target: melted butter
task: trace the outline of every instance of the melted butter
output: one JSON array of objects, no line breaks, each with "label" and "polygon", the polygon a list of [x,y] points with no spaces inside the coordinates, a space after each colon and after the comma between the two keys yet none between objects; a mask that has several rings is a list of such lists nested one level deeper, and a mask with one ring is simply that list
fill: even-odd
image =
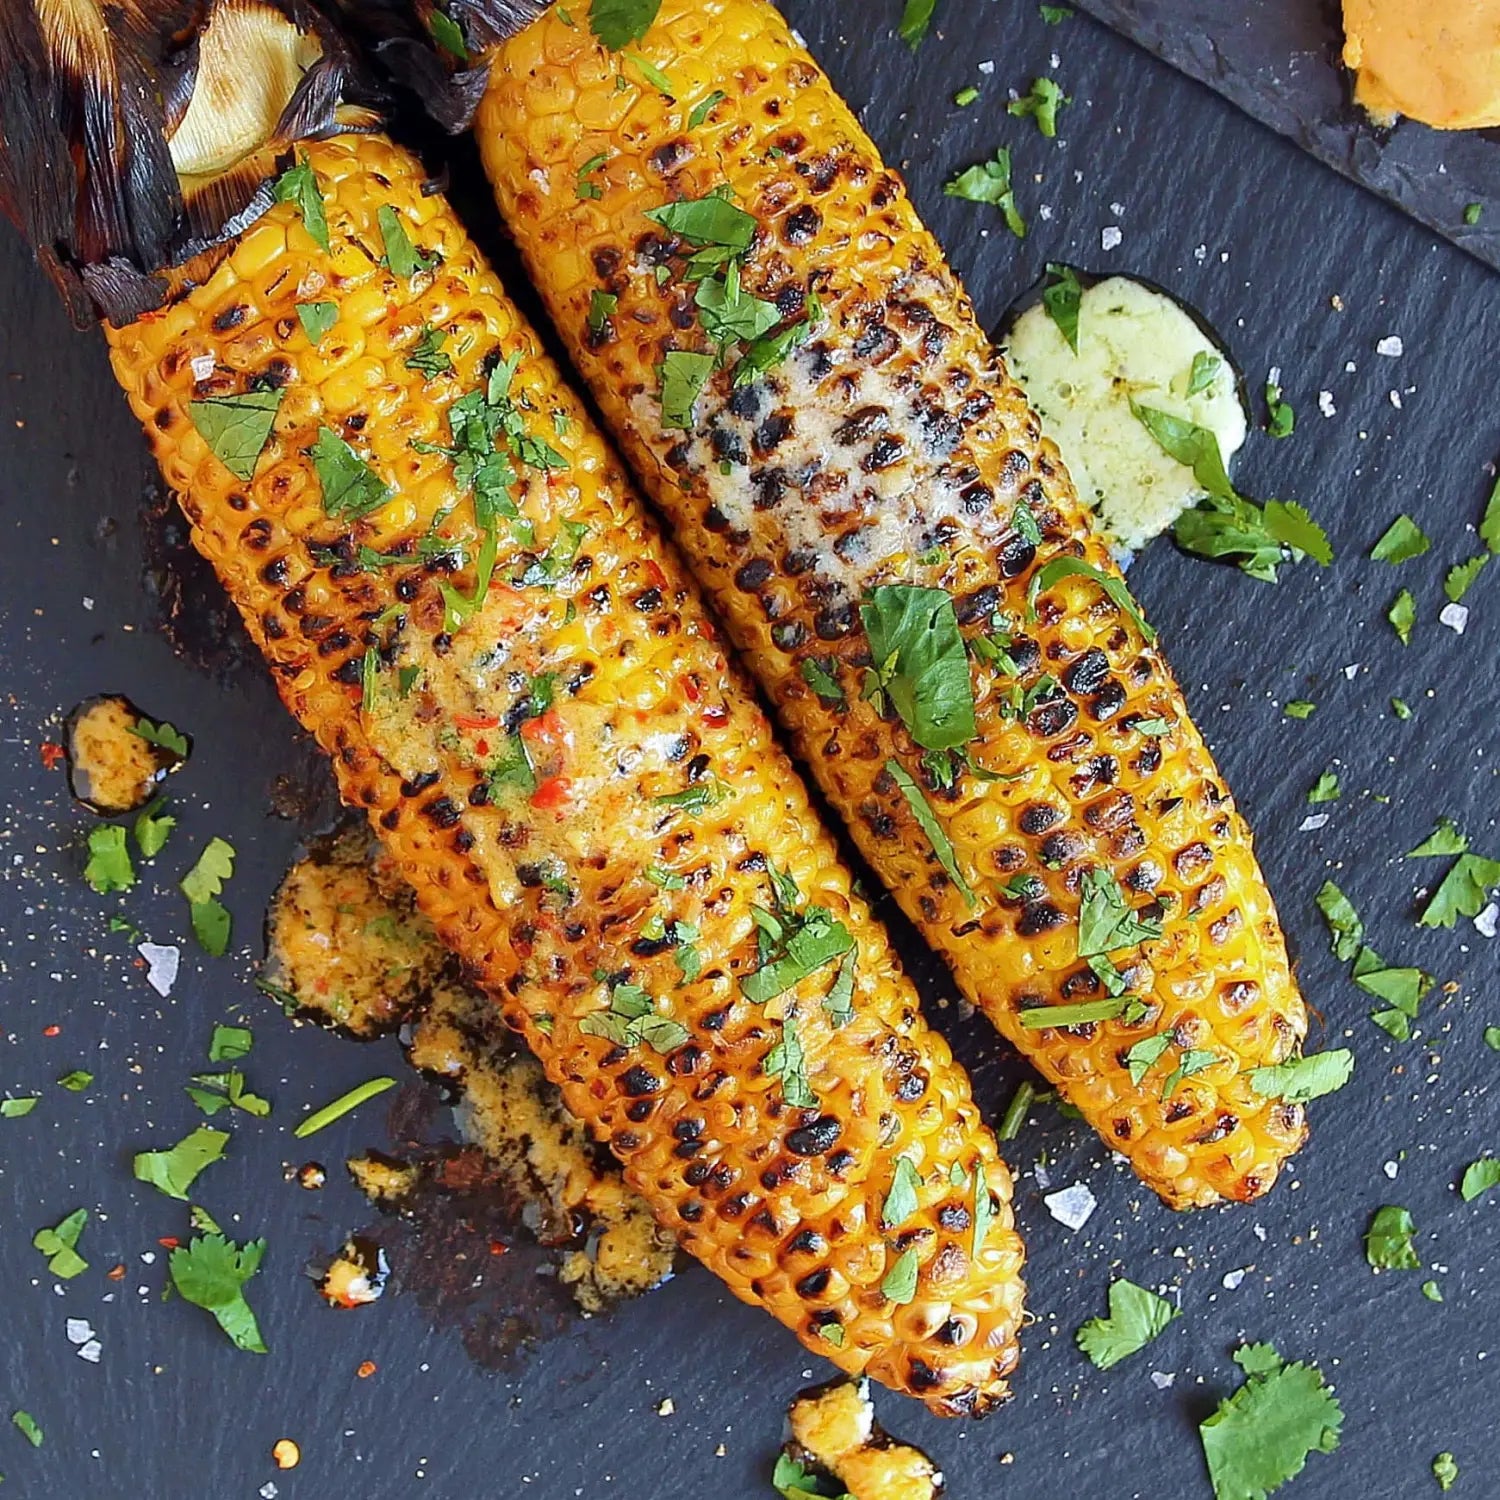
[{"label": "melted butter", "polygon": [[788,1452],[801,1462],[826,1470],[843,1486],[851,1500],[931,1500],[942,1492],[943,1475],[919,1449],[894,1441],[877,1426],[866,1380],[837,1382],[802,1393],[787,1410],[792,1439]]},{"label": "melted butter", "polygon": [[163,747],[152,744],[136,732],[138,726],[151,723],[125,696],[104,695],[84,700],[67,718],[66,745],[71,791],[76,798],[101,815],[112,816],[136,811],[148,803],[168,774],[181,764],[181,758]]},{"label": "melted butter", "polygon": [[[1081,500],[1090,508],[1106,537],[1118,547],[1132,552],[1166,531],[1203,494],[1190,469],[1168,456],[1132,412],[1131,401],[1186,419],[1215,433],[1226,468],[1247,437],[1247,420],[1231,365],[1195,320],[1173,299],[1128,277],[1111,277],[1083,289],[1075,354],[1040,300],[1019,316],[1001,352],[1062,454]],[[1200,353],[1222,361],[1208,389],[1187,395],[1194,357]]]}]

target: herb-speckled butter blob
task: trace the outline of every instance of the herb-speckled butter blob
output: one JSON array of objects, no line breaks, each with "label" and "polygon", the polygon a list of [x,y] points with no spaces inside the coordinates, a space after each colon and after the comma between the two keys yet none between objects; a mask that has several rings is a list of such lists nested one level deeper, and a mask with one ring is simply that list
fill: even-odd
[{"label": "herb-speckled butter blob", "polygon": [[1115,545],[1133,552],[1169,529],[1178,516],[1203,496],[1191,470],[1167,455],[1131,411],[1132,402],[1166,411],[1214,432],[1227,465],[1244,442],[1248,424],[1231,365],[1224,359],[1207,390],[1187,396],[1194,356],[1200,353],[1223,359],[1222,352],[1186,311],[1170,297],[1128,277],[1111,277],[1086,288],[1081,296],[1076,354],[1040,301],[1018,318],[1002,352],[1062,453],[1081,499],[1092,509],[1103,531]]}]

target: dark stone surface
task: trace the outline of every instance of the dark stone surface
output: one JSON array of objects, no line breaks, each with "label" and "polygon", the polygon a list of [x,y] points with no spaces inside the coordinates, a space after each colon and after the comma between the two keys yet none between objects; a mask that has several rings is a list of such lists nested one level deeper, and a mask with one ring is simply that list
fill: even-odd
[{"label": "dark stone surface", "polygon": [[[1444,132],[1404,119],[1389,127],[1377,127],[1352,101],[1352,75],[1342,66],[1343,32],[1339,0],[1124,0],[1077,0],[1080,8],[1124,32],[1146,49],[1212,88],[1340,172],[1386,198],[1492,266],[1500,266],[1500,129]],[[1483,210],[1477,226],[1464,223],[1464,210],[1473,202]]]},{"label": "dark stone surface", "polygon": [[[991,325],[1049,259],[1138,271],[1182,293],[1217,323],[1256,387],[1277,363],[1300,424],[1288,443],[1253,437],[1239,473],[1248,492],[1300,497],[1328,527],[1340,555],[1332,569],[1291,568],[1275,590],[1157,546],[1132,575],[1251,822],[1321,1024],[1313,1044],[1353,1046],[1360,1072],[1343,1095],[1313,1106],[1313,1143],[1264,1203],[1179,1219],[1148,1198],[1088,1132],[1043,1108],[1012,1148],[1034,1314],[1013,1405],[981,1425],[945,1424],[893,1396],[878,1398],[885,1425],[933,1451],[956,1497],[1207,1496],[1195,1425],[1238,1380],[1228,1353],[1247,1336],[1322,1365],[1349,1414],[1340,1453],[1314,1459],[1290,1493],[1312,1500],[1425,1495],[1433,1454],[1451,1448],[1465,1472],[1456,1494],[1490,1494],[1496,1345],[1496,1202],[1462,1205],[1451,1187],[1467,1161],[1500,1143],[1486,1024],[1500,1023],[1495,947],[1473,933],[1416,929],[1417,887],[1439,871],[1400,860],[1442,812],[1463,821],[1481,850],[1498,854],[1494,744],[1500,569],[1478,581],[1463,638],[1437,624],[1443,569],[1469,555],[1500,432],[1489,398],[1500,313],[1490,272],[1122,40],[1082,19],[1044,28],[1031,4],[946,0],[941,30],[914,61],[884,27],[899,7],[797,2],[793,14],[911,184]],[[0,1403],[34,1412],[48,1436],[37,1452],[0,1420],[0,1468],[7,1497],[254,1497],[269,1480],[284,1498],[765,1497],[785,1400],[827,1367],[698,1269],[611,1317],[575,1326],[494,1374],[408,1295],[349,1313],[324,1309],[302,1269],[371,1217],[336,1168],[346,1153],[389,1142],[377,1104],[302,1147],[289,1125],[357,1080],[403,1066],[391,1042],[365,1049],[289,1023],[249,985],[263,905],[306,829],[269,813],[282,779],[307,787],[307,753],[257,661],[192,583],[186,639],[175,645],[150,575],[161,554],[139,517],[151,469],[96,337],[76,337],[9,232],[0,235],[0,677],[0,1092],[43,1095],[30,1118],[0,1123]],[[162,1301],[160,1237],[186,1233],[182,1208],[130,1181],[130,1153],[176,1140],[197,1121],[180,1087],[201,1065],[212,1022],[232,1014],[255,1025],[250,1081],[276,1105],[270,1121],[236,1120],[230,1158],[202,1178],[202,1201],[238,1239],[266,1234],[271,1252],[250,1291],[273,1353],[235,1352],[198,1309]],[[197,753],[170,788],[181,824],[151,877],[126,898],[95,898],[79,878],[88,821],[38,755],[72,702],[116,690],[192,732]],[[233,955],[217,963],[192,956],[171,1000],[157,1000],[106,919],[118,909],[162,942],[187,936],[175,880],[214,833],[238,847]],[[1311,895],[1330,872],[1350,892],[1389,961],[1425,965],[1445,984],[1425,1001],[1420,1041],[1398,1047],[1366,1020],[1369,1005],[1329,953]],[[1102,1375],[1072,1345],[1116,1274],[1179,1291],[1185,1314],[1151,1350]],[[1020,1074],[982,1023],[964,1018],[925,952],[906,943],[932,1014],[972,1065],[981,1102],[997,1118]],[[1009,142],[1032,234],[1018,244],[995,213],[941,196],[945,178]],[[1427,1272],[1373,1276],[1360,1253],[1367,1218],[1384,1201],[1412,1209]],[[1071,105],[1058,144],[1002,112],[1005,87],[1025,88],[1056,50]],[[81,1245],[92,1269],[56,1291],[29,1238],[81,1204],[94,1214]],[[1371,541],[1404,509],[1433,535],[1430,554],[1395,571],[1365,559]],[[1072,1235],[1045,1212],[1035,1166],[1043,1156],[1054,1187],[1085,1180],[1100,1199],[1091,1223]],[[1346,786],[1325,829],[1299,833],[1307,788],[1330,765]],[[1382,616],[1403,584],[1420,599],[1414,643],[1402,650]],[[78,1361],[64,1337],[67,1317],[88,1318],[105,1345],[99,1367]],[[464,152],[454,180],[488,241],[498,238]],[[330,1187],[307,1195],[282,1175],[312,1155],[330,1166]],[[997,65],[974,109],[948,103],[983,58]],[[301,1468],[278,1474],[269,1449],[283,1435],[302,1444]],[[1306,724],[1283,719],[1279,703],[1304,696],[1320,706]],[[52,1082],[74,1066],[97,1074],[82,1096]],[[1376,357],[1377,339],[1402,335],[1402,359]],[[1393,693],[1415,706],[1411,723],[1390,716]],[[1427,1274],[1443,1286],[1442,1306],[1418,1292]]]}]

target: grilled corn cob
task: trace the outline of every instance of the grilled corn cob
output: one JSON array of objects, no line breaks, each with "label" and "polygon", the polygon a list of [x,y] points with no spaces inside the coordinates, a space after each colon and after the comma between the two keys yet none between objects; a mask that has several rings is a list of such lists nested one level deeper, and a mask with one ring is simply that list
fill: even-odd
[{"label": "grilled corn cob", "polygon": [[1090,530],[1057,453],[980,330],[961,286],[867,135],[772,6],[761,0],[666,0],[643,36],[623,35],[618,12],[558,6],[496,43],[532,4],[454,0],[450,7],[490,71],[474,124],[503,215],[608,421],[810,767],[863,850],[979,1008],[1170,1205],[1184,1207],[1260,1195],[1305,1136],[1303,1106],[1259,1095],[1246,1073],[1294,1054],[1307,1027],[1276,916],[1242,820],[1116,567]]},{"label": "grilled corn cob", "polygon": [[[610,1145],[660,1220],[743,1299],[763,1305],[818,1352],[952,1413],[983,1412],[1005,1395],[1021,1314],[1021,1248],[1012,1224],[1009,1178],[945,1042],[922,1023],[915,995],[751,697],[726,660],[690,581],[626,485],[615,459],[416,160],[377,133],[310,141],[275,184],[275,205],[176,281],[164,306],[108,331],[113,367],[192,526],[193,541],[221,575],[292,711],[331,755],[344,800],[365,810],[428,917],[536,1053],[572,1111]],[[225,17],[276,16],[259,0],[232,0],[216,9],[199,48],[200,92],[267,84]]]}]

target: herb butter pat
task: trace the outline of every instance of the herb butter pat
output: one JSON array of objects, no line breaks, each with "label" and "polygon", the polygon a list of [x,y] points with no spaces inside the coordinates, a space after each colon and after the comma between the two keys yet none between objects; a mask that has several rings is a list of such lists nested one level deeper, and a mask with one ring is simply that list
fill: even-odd
[{"label": "herb butter pat", "polygon": [[1170,412],[1214,433],[1227,465],[1246,439],[1248,422],[1233,373],[1213,341],[1175,300],[1128,277],[1112,277],[1083,288],[1078,304],[1076,354],[1050,310],[1040,301],[1017,318],[1003,349],[1011,371],[1041,415],[1045,429],[1059,447],[1081,497],[1113,544],[1132,552],[1166,531],[1203,493],[1189,468],[1165,454],[1132,412],[1132,402]]}]

